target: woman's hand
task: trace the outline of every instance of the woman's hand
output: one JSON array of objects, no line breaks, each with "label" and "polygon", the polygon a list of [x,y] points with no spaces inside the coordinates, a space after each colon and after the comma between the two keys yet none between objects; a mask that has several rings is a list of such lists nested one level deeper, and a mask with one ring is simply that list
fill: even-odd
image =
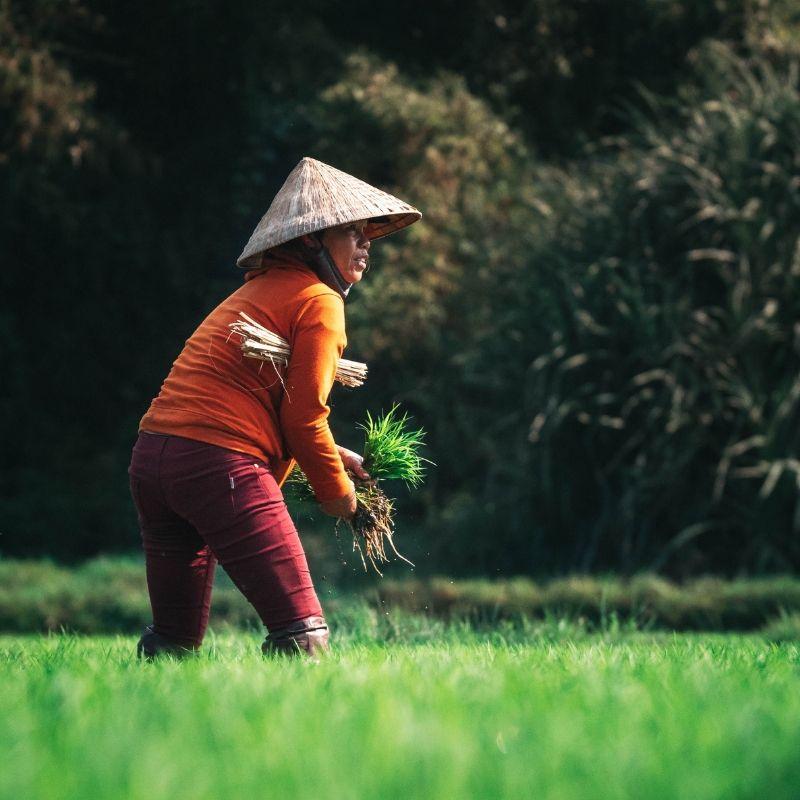
[{"label": "woman's hand", "polygon": [[[338,499],[321,504],[323,512],[332,516],[349,520],[354,516],[357,507],[355,493],[351,492],[350,494]],[[363,458],[352,451],[337,445],[337,449],[346,471],[358,481],[368,481],[372,479],[369,474],[363,467]]]},{"label": "woman's hand", "polygon": [[344,497],[321,504],[321,508],[323,512],[331,516],[348,520],[354,516],[357,506],[355,493],[352,492]]},{"label": "woman's hand", "polygon": [[360,480],[365,482],[371,480],[371,476],[363,467],[363,457],[352,451],[337,445],[337,449],[346,471],[347,471]]}]

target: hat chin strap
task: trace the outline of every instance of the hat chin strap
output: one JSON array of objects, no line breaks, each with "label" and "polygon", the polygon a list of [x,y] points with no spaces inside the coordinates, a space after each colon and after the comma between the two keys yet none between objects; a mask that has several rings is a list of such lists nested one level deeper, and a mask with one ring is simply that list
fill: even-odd
[{"label": "hat chin strap", "polygon": [[352,285],[346,282],[330,256],[327,247],[323,246],[313,255],[311,266],[314,271],[322,282],[337,292],[345,299]]}]

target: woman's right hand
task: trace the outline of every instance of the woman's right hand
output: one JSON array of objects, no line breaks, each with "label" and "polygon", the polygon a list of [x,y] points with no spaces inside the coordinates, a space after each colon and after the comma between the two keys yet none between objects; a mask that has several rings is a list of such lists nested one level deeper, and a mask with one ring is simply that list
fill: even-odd
[{"label": "woman's right hand", "polygon": [[355,493],[351,492],[350,494],[338,499],[326,502],[321,504],[322,511],[328,515],[347,520],[352,519],[356,511],[357,506]]}]

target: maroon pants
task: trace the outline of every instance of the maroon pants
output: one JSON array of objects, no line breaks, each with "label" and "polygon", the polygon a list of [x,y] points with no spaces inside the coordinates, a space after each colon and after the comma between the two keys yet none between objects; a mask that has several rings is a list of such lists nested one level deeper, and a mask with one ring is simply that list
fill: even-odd
[{"label": "maroon pants", "polygon": [[185,438],[141,432],[134,447],[129,471],[131,491],[136,505],[146,559],[147,580],[155,632],[185,647],[200,646],[207,626],[215,567],[218,560],[271,632],[298,620],[322,613],[299,537],[269,466],[255,457]]}]

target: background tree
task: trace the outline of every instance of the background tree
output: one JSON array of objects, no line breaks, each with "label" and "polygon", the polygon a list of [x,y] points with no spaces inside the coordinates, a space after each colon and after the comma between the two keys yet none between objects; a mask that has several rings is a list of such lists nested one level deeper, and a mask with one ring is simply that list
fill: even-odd
[{"label": "background tree", "polygon": [[420,564],[437,571],[488,572],[655,568],[675,572],[795,569],[796,529],[796,215],[798,15],[790,2],[621,2],[436,5],[410,9],[408,27],[375,8],[207,2],[172,0],[147,11],[101,1],[15,3],[0,2],[0,178],[4,353],[3,454],[0,475],[0,549],[9,554],[48,552],[64,558],[138,546],[125,472],[138,421],[185,339],[204,315],[241,280],[232,263],[286,174],[302,155],[314,155],[410,199],[426,213],[422,224],[375,247],[374,269],[348,309],[352,355],[371,362],[369,389],[334,396],[337,436],[356,445],[354,422],[399,400],[430,433],[431,480],[403,511]]}]

